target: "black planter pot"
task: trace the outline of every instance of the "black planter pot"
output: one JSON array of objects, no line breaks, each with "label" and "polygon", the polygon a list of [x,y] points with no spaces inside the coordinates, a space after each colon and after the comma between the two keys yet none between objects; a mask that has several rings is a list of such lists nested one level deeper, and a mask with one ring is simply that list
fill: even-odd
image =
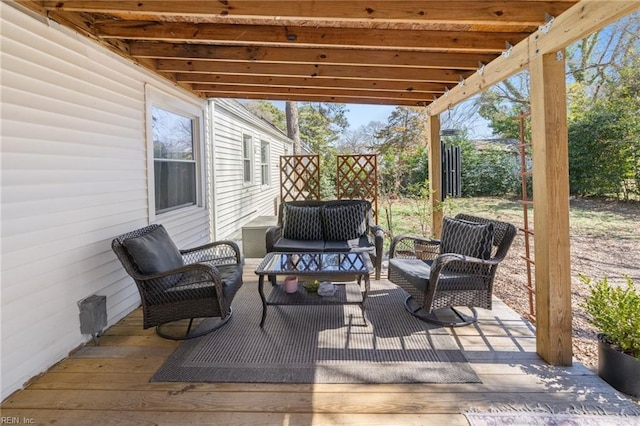
[{"label": "black planter pot", "polygon": [[604,335],[598,334],[598,375],[617,390],[629,395],[640,398],[640,360],[615,349],[604,339]]}]

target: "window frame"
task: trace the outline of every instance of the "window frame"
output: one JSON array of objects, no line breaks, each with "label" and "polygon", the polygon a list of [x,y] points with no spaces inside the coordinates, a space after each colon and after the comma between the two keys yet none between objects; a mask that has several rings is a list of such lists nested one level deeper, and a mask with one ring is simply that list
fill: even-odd
[{"label": "window frame", "polygon": [[[205,163],[206,157],[204,132],[206,107],[202,104],[182,96],[171,94],[147,85],[146,90],[145,109],[146,131],[148,210],[150,223],[158,217],[166,217],[183,213],[190,210],[206,208],[205,193],[206,184],[205,179]],[[156,212],[155,187],[155,164],[152,111],[154,106],[164,110],[190,119],[192,123],[193,153],[196,172],[195,183],[195,204],[168,209],[160,212]]]},{"label": "window frame", "polygon": [[[243,181],[243,185],[247,186],[249,185],[253,185],[255,180],[254,178],[255,174],[254,166],[255,162],[255,147],[254,136],[247,132],[242,132],[241,136],[242,152],[242,161]],[[247,163],[248,161],[249,179],[247,179],[246,170]],[[248,153],[246,150],[247,146],[246,142],[247,138],[249,140],[248,149]]]},{"label": "window frame", "polygon": [[[271,143],[267,140],[260,140],[260,168],[261,186],[271,186]],[[263,156],[263,150],[266,146],[266,162]]]}]

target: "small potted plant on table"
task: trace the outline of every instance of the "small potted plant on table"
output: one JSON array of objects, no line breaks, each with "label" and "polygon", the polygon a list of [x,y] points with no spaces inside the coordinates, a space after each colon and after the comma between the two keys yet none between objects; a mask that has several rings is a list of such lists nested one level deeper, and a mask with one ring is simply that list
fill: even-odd
[{"label": "small potted plant on table", "polygon": [[582,305],[594,326],[598,331],[598,375],[615,388],[620,391],[635,397],[640,397],[640,293],[634,288],[634,284],[631,278],[627,276],[627,287],[611,286],[606,277],[602,280],[592,283],[590,279],[581,274],[580,279],[589,286],[590,294]]}]

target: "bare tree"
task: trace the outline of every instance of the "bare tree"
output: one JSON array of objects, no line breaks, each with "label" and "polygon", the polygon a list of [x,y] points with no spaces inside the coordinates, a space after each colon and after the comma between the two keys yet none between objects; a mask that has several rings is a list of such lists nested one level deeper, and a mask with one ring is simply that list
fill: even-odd
[{"label": "bare tree", "polygon": [[377,141],[376,134],[385,126],[384,123],[377,121],[370,121],[367,125],[363,125],[356,129],[346,131],[338,142],[336,146],[338,153],[345,154],[364,154],[372,152],[377,145]]},{"label": "bare tree", "polygon": [[287,101],[285,107],[286,118],[287,126],[287,133],[288,137],[294,141],[293,151],[295,155],[300,155],[301,153],[300,135],[299,122],[298,107],[297,102],[293,101]]}]

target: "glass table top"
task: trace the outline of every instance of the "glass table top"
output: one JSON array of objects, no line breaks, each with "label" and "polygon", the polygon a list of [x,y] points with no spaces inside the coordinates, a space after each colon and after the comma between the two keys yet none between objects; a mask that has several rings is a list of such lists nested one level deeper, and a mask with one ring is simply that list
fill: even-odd
[{"label": "glass table top", "polygon": [[365,253],[338,253],[328,252],[322,253],[318,252],[314,253],[287,253],[271,252],[265,257],[256,270],[256,274],[283,274],[288,273],[301,275],[306,274],[322,273],[333,274],[368,274],[373,272],[374,268],[369,256]]}]

